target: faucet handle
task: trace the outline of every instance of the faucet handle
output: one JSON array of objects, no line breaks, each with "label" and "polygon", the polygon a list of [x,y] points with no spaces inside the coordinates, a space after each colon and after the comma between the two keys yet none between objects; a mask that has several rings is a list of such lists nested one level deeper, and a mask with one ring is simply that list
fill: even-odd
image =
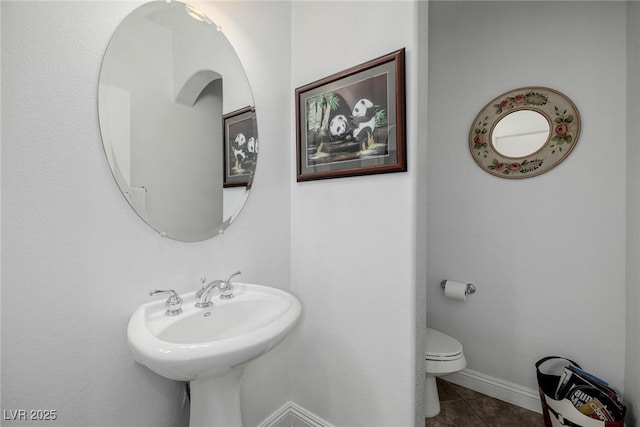
[{"label": "faucet handle", "polygon": [[169,294],[170,295],[165,304],[165,314],[169,316],[177,315],[182,313],[182,300],[180,296],[172,288],[167,290],[150,290],[149,294],[150,296],[161,295]]},{"label": "faucet handle", "polygon": [[239,271],[235,271],[237,272],[233,273],[226,277],[224,281],[230,284],[231,283],[231,279],[236,276],[241,274],[243,272]]},{"label": "faucet handle", "polygon": [[229,299],[233,297],[233,291],[234,289],[231,280],[234,276],[241,274],[241,270],[231,274],[226,278],[225,279],[220,286],[220,298],[223,299]]}]

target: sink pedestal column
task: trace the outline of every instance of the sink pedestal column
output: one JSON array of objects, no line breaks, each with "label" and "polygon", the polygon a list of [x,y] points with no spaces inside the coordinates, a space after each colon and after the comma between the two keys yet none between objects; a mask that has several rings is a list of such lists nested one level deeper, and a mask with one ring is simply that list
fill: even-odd
[{"label": "sink pedestal column", "polygon": [[190,388],[191,402],[189,427],[242,427],[242,421],[240,399],[240,383],[244,365],[219,376],[200,378],[190,382]]}]

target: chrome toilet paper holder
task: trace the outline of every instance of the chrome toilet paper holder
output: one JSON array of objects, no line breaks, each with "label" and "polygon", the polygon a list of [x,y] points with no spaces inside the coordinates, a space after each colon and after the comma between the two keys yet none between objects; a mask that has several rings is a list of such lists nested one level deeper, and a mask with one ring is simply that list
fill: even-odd
[{"label": "chrome toilet paper holder", "polygon": [[[473,294],[476,292],[476,288],[474,284],[468,283],[466,287],[465,293],[466,295]],[[442,289],[445,289],[446,284],[448,280],[446,279],[445,279],[440,282],[440,284]]]}]

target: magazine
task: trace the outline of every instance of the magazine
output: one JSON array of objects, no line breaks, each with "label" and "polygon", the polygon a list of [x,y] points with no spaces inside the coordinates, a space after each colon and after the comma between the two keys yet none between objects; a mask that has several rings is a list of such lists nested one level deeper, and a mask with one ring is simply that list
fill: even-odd
[{"label": "magazine", "polygon": [[624,417],[626,408],[622,403],[622,396],[617,390],[601,379],[573,365],[569,365],[564,368],[554,397],[558,400],[566,398],[582,413],[590,417],[603,421],[621,421]]}]

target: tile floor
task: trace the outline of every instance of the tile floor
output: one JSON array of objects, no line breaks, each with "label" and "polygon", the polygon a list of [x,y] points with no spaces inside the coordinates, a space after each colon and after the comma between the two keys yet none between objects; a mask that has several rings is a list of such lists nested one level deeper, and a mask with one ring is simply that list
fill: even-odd
[{"label": "tile floor", "polygon": [[438,416],[426,419],[424,427],[543,427],[544,423],[541,415],[532,411],[504,402],[437,378],[441,407],[441,411]]}]

